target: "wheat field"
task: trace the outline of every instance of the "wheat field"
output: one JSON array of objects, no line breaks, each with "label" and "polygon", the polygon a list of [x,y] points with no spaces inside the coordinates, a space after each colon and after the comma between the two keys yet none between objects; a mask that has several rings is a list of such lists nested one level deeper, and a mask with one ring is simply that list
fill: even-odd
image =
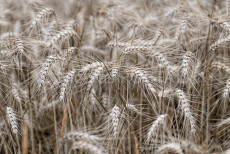
[{"label": "wheat field", "polygon": [[228,105],[230,101],[230,0],[43,0],[0,0],[0,154],[7,154],[164,154],[230,154],[230,105]]}]

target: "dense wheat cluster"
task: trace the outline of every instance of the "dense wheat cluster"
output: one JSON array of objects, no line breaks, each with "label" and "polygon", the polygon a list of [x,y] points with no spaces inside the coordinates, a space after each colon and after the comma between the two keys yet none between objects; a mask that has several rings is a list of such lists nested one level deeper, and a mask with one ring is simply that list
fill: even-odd
[{"label": "dense wheat cluster", "polygon": [[164,153],[191,154],[230,153],[230,104],[230,0],[44,0],[0,0],[0,129],[0,153],[16,154],[70,154],[144,154],[153,153],[160,154]]}]

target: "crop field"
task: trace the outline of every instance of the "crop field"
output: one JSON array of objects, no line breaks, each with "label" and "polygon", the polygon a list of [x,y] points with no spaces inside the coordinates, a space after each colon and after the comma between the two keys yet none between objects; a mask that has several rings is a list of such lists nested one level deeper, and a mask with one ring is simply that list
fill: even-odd
[{"label": "crop field", "polygon": [[230,0],[0,0],[0,154],[7,154],[230,154],[230,19]]}]

